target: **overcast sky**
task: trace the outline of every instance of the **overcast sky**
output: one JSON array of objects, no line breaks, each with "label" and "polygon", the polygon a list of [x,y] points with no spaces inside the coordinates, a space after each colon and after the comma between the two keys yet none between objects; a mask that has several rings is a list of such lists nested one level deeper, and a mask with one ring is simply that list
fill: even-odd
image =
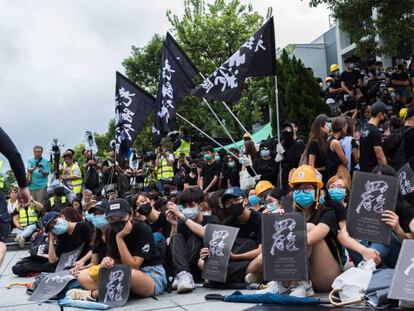
[{"label": "overcast sky", "polygon": [[[114,93],[115,71],[125,72],[120,62],[130,54],[131,46],[143,46],[150,40],[154,33],[164,34],[170,27],[165,12],[168,8],[178,15],[182,14],[183,0],[158,0],[152,1],[130,0],[0,0],[1,17],[0,22],[0,125],[11,136],[21,153],[25,161],[32,156],[32,146],[39,144],[48,149],[51,139],[57,137],[67,148],[80,143],[85,130],[100,132],[106,131],[108,122],[114,113]],[[248,1],[242,0],[243,4],[251,2],[256,10],[265,15],[269,6],[273,6],[275,18],[277,47],[283,47],[290,43],[306,43],[316,38],[329,28],[329,12],[325,7],[309,8],[307,0],[264,0]]]}]

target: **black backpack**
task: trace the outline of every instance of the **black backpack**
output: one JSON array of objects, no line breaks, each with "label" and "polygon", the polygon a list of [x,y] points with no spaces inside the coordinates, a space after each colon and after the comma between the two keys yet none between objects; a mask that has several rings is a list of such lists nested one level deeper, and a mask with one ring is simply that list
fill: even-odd
[{"label": "black backpack", "polygon": [[85,177],[85,189],[89,189],[90,190],[94,193],[99,189],[99,175],[97,170],[96,167],[89,167],[86,172]]},{"label": "black backpack", "polygon": [[406,156],[406,145],[405,136],[409,131],[414,130],[414,127],[410,127],[407,129],[403,127],[390,134],[384,141],[383,145],[385,156],[386,154],[388,164],[390,165],[397,171],[409,160]]}]

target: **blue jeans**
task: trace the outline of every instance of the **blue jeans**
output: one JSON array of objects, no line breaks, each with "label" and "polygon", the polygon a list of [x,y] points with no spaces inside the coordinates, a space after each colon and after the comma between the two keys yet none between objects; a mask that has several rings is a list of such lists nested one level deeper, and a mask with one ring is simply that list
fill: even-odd
[{"label": "blue jeans", "polygon": [[140,270],[146,274],[150,277],[151,277],[155,285],[155,288],[153,296],[157,296],[163,293],[167,286],[167,282],[166,273],[162,265],[158,265],[154,266],[146,266],[141,268]]},{"label": "blue jeans", "polygon": [[[380,254],[381,259],[382,263],[381,262],[381,267],[391,268],[395,268],[396,263],[398,258],[401,246],[401,243],[397,236],[392,232],[389,246],[376,242],[361,241],[360,243],[368,248],[377,250]],[[363,259],[362,255],[349,249],[348,250],[352,258],[356,267]]]}]

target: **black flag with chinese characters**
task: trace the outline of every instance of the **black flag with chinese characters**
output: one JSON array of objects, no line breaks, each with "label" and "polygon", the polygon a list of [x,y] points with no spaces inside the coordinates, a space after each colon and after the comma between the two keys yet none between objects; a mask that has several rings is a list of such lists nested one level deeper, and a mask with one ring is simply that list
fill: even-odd
[{"label": "black flag with chinese characters", "polygon": [[152,140],[154,145],[158,145],[163,137],[165,137],[170,130],[176,114],[176,107],[179,101],[191,91],[195,86],[191,79],[197,74],[197,70],[193,64],[177,44],[168,32],[166,38],[163,50],[160,74],[159,84],[156,101],[156,108],[152,133]]},{"label": "black flag with chinese characters", "polygon": [[203,97],[207,99],[229,102],[239,102],[246,78],[256,76],[267,76],[276,75],[276,59],[274,33],[274,24],[272,16],[265,24],[265,25],[246,41],[233,55],[202,83],[194,93],[195,96]]},{"label": "black flag with chinese characters", "polygon": [[115,142],[115,146],[118,162],[123,162],[139,131],[144,124],[148,116],[155,109],[155,98],[144,90],[137,86],[125,76],[118,72],[116,72],[116,84],[115,101],[116,105],[115,110],[115,127],[116,133]]}]

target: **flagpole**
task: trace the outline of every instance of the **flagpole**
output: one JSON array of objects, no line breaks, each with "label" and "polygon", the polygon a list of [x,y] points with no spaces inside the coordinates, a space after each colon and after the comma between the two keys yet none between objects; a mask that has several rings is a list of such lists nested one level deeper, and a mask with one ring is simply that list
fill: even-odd
[{"label": "flagpole", "polygon": [[[280,127],[279,112],[279,108],[278,89],[278,83],[277,72],[276,70],[275,79],[275,96],[276,116],[277,136],[278,144],[281,143],[280,138]],[[279,186],[282,187],[282,171],[281,162],[279,162]],[[277,51],[276,46],[276,32],[275,35],[275,51]],[[274,21],[275,29],[276,31],[276,21]],[[276,58],[276,55],[273,56]],[[278,59],[274,60],[277,61],[277,60]]]},{"label": "flagpole", "polygon": [[[194,124],[181,115],[177,112],[176,111],[176,116],[177,116],[184,121],[197,130],[208,138],[222,148],[225,149],[225,147],[220,143],[209,135],[199,128]],[[227,150],[231,155],[238,159],[240,158],[237,156],[229,150]]]}]

